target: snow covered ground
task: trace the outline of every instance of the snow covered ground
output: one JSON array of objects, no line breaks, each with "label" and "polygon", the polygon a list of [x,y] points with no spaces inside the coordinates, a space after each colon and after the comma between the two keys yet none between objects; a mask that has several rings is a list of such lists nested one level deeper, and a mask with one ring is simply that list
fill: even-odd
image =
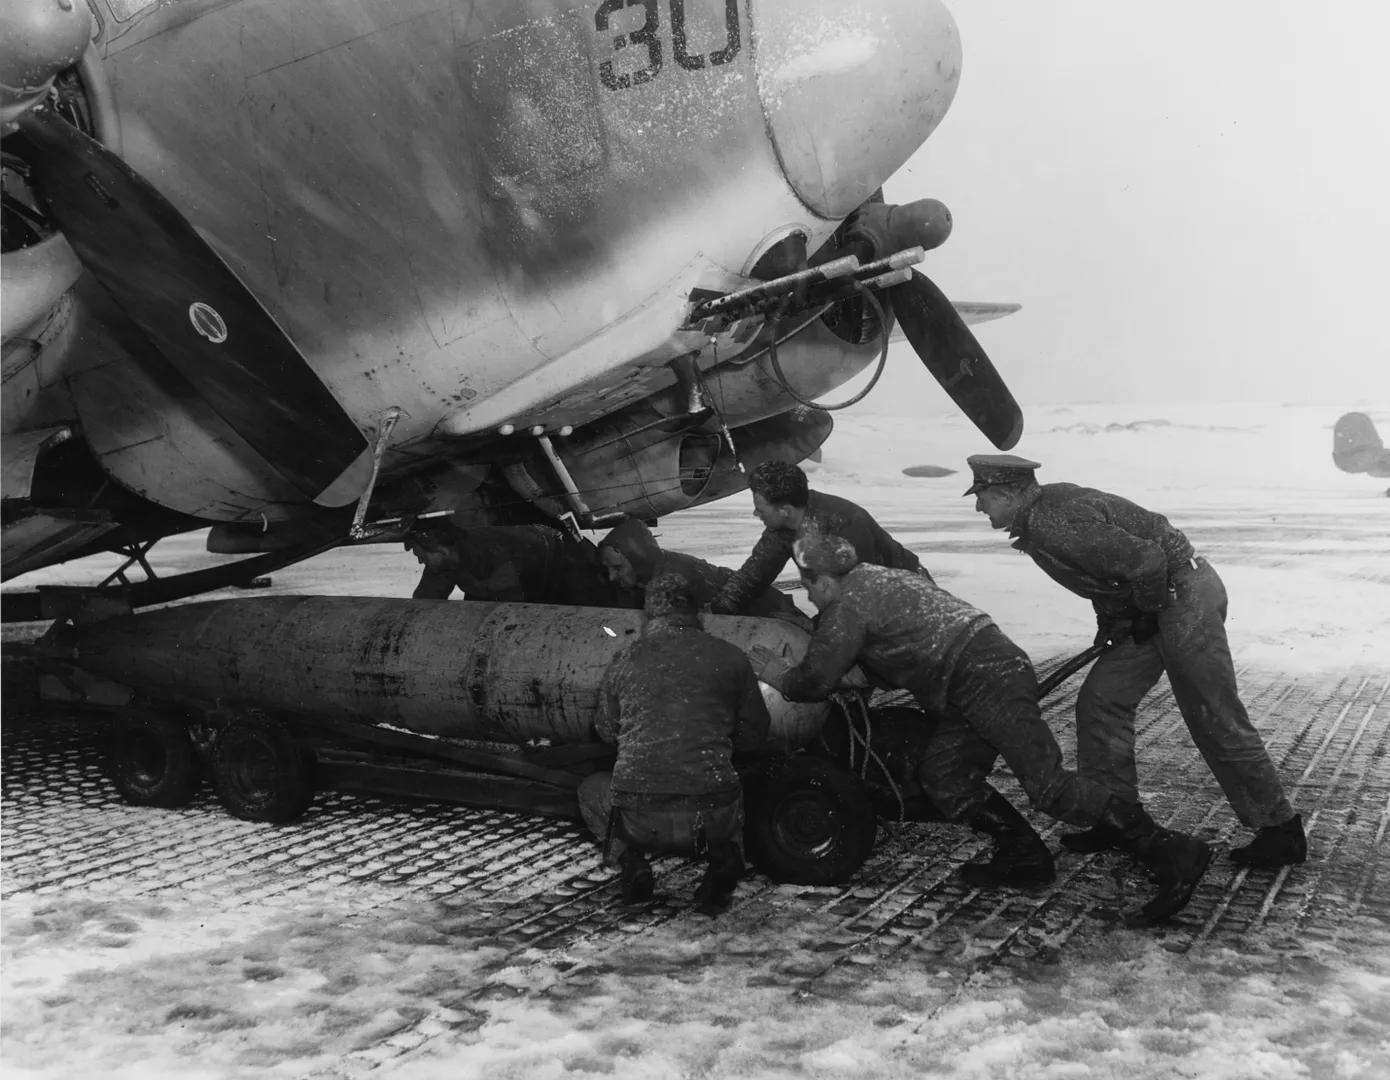
[{"label": "snow covered ground", "polygon": [[[1308,889],[1287,917],[1228,940],[1128,930],[1094,914],[1024,962],[997,962],[987,934],[921,938],[905,931],[890,949],[845,949],[857,915],[806,901],[807,889],[741,886],[739,904],[724,919],[632,917],[558,947],[523,947],[495,936],[496,919],[517,901],[504,889],[422,901],[349,873],[283,888],[314,839],[226,819],[203,830],[214,856],[233,868],[185,886],[124,867],[100,845],[143,837],[163,819],[174,837],[183,813],[88,807],[80,793],[54,798],[50,814],[72,822],[73,866],[90,850],[92,870],[75,885],[39,888],[8,866],[4,881],[0,1043],[5,1077],[576,1077],[1306,1078],[1390,1076],[1390,873],[1381,867],[1390,812],[1385,685],[1390,666],[1390,504],[1383,480],[1339,474],[1329,460],[1335,409],[1309,406],[1078,406],[1028,409],[1029,431],[1018,451],[1044,463],[1040,478],[1106,487],[1169,515],[1216,565],[1231,592],[1230,633],[1246,692],[1280,678],[1324,687],[1357,682],[1347,713],[1375,751],[1360,784],[1367,811],[1347,825],[1369,838],[1362,866],[1315,833],[1314,860],[1270,885],[1269,901]],[[913,418],[842,413],[811,483],[864,504],[951,589],[988,611],[1040,662],[1087,646],[1093,629],[1086,605],[1051,583],[963,500],[966,454],[990,449],[957,414]],[[274,592],[407,595],[418,569],[398,547],[343,550],[275,575]],[[758,535],[745,495],[664,521],[665,544],[735,564]],[[457,817],[396,840],[401,849],[446,858]],[[1130,881],[1099,873],[1077,878],[1101,912]],[[286,834],[267,866],[237,872],[235,851]],[[156,566],[186,568],[199,557],[193,537],[157,549]],[[6,587],[99,578],[102,566],[47,571]],[[962,470],[945,478],[906,478],[901,468],[927,463]],[[1309,760],[1303,798],[1329,788]],[[892,895],[880,884],[861,898],[867,908]],[[7,813],[6,862],[17,841]],[[1370,409],[1388,435],[1390,411]]]}]

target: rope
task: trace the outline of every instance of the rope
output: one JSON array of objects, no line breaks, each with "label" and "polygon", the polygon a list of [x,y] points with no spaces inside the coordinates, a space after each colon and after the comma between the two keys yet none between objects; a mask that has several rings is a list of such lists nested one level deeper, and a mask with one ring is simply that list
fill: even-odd
[{"label": "rope", "polygon": [[[856,696],[865,725],[864,748],[865,754],[873,760],[883,774],[886,782],[892,791],[899,806],[899,823],[905,819],[905,803],[900,788],[895,781],[885,763],[872,748],[871,714],[865,702]],[[866,778],[866,765],[865,771],[860,774]]]},{"label": "rope", "polygon": [[890,334],[884,309],[872,291],[860,284],[859,291],[873,306],[880,321],[883,341],[877,367],[871,380],[860,392],[844,402],[830,405],[820,404],[802,397],[790,386],[781,367],[778,354],[775,325],[769,345],[769,356],[776,379],[783,390],[798,403],[804,406],[830,412],[845,409],[861,401],[873,389],[886,367]]}]

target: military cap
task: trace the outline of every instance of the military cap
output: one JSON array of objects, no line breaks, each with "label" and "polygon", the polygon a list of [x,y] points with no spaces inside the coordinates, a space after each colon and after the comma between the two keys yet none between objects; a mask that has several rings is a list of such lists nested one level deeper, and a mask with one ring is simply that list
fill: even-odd
[{"label": "military cap", "polygon": [[798,567],[813,574],[826,574],[841,576],[853,568],[859,561],[856,549],[848,540],[833,534],[801,538],[795,543],[793,555]]},{"label": "military cap", "polygon": [[698,613],[699,606],[689,582],[680,574],[668,572],[658,575],[648,583],[645,590],[644,609],[647,615],[652,617],[682,613],[687,614]]},{"label": "military cap", "polygon": [[967,463],[972,470],[974,481],[963,495],[970,496],[992,485],[1029,483],[1035,479],[1033,470],[1041,467],[1040,463],[1011,454],[978,454],[967,457]]}]

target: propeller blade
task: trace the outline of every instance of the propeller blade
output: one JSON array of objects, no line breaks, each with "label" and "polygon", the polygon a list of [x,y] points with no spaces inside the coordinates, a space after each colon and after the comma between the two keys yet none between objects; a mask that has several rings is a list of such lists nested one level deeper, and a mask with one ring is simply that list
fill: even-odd
[{"label": "propeller blade", "polygon": [[954,306],[930,279],[915,270],[911,279],[888,290],[896,320],[920,359],[969,419],[1000,450],[1009,450],[1018,443],[1023,431],[1023,415],[1011,392]]},{"label": "propeller blade", "polygon": [[82,262],[157,349],[217,414],[279,473],[308,498],[325,506],[346,505],[364,492],[371,476],[372,454],[364,435],[278,324],[178,210],[149,183],[112,152],[66,122],[49,107],[32,108],[18,122],[31,144],[35,179],[51,215]]}]

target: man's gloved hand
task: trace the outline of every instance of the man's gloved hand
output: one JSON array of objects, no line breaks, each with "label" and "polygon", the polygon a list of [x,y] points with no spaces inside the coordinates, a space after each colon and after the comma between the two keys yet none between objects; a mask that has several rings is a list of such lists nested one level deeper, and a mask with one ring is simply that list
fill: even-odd
[{"label": "man's gloved hand", "polygon": [[775,659],[763,668],[761,673],[758,677],[761,682],[777,690],[785,695],[785,684],[788,676],[795,666],[789,661],[781,659]]},{"label": "man's gloved hand", "polygon": [[[841,678],[837,684],[836,689],[841,690],[872,690],[874,683],[858,664],[850,668]],[[894,689],[884,685],[884,689]]]},{"label": "man's gloved hand", "polygon": [[1132,631],[1132,621],[1129,617],[1122,615],[1097,614],[1098,629],[1093,644],[1102,645],[1112,642],[1117,643],[1130,635]]},{"label": "man's gloved hand", "polygon": [[1157,612],[1144,612],[1135,617],[1132,622],[1131,637],[1135,644],[1143,644],[1152,638],[1158,633],[1160,628]]},{"label": "man's gloved hand", "polygon": [[760,681],[781,692],[786,675],[795,665],[766,646],[759,645],[747,650],[755,673]]},{"label": "man's gloved hand", "polygon": [[747,651],[751,663],[756,673],[761,671],[779,659],[778,655],[766,646],[756,645]]}]

